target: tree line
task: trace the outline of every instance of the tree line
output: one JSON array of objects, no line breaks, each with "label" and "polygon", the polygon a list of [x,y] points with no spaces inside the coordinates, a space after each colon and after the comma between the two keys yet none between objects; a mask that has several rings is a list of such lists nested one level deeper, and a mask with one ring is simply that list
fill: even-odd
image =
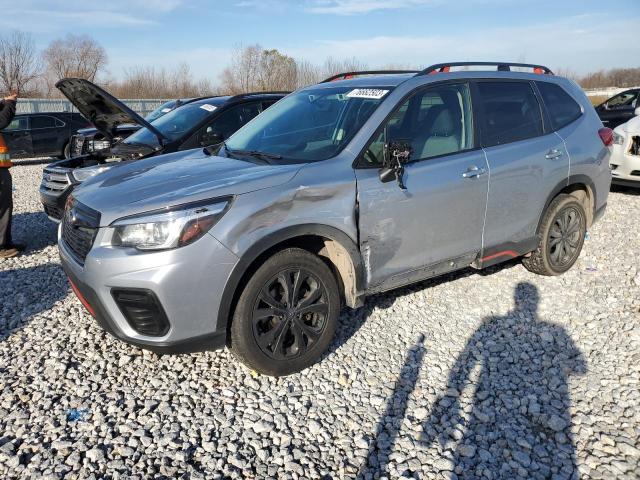
[{"label": "tree line", "polygon": [[[60,97],[54,83],[61,78],[68,77],[85,78],[102,86],[119,98],[180,98],[218,94],[236,94],[249,91],[287,91],[318,82],[335,73],[369,69],[368,65],[355,59],[338,60],[330,57],[320,64],[316,64],[289,56],[275,49],[266,49],[258,44],[237,47],[233,52],[229,63],[215,83],[208,79],[196,79],[185,62],[168,69],[151,66],[137,66],[125,70],[119,79],[112,78],[108,71],[108,56],[106,50],[94,39],[86,35],[69,35],[52,41],[44,50],[38,52],[31,34],[15,31],[0,36],[0,91],[18,90],[21,97]],[[640,68],[619,68],[599,71],[580,76],[566,69],[560,69],[557,73],[575,80],[584,88],[627,87],[640,85]],[[405,69],[412,67],[405,65],[386,65],[375,67]]]}]

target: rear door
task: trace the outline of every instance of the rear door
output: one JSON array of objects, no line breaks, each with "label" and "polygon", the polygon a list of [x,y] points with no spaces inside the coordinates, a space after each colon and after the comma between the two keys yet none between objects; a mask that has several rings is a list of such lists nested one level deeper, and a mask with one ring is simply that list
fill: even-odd
[{"label": "rear door", "polygon": [[[402,104],[386,122],[388,138],[384,139],[384,125],[363,154],[356,169],[359,209],[360,245],[365,261],[369,287],[389,288],[440,273],[441,269],[454,269],[464,263],[469,264],[481,250],[489,174],[484,155],[475,145],[469,86],[465,83],[450,83],[431,86],[418,91]],[[401,189],[396,181],[384,183],[378,178],[385,144],[399,140],[412,146],[411,162],[405,166],[404,183],[407,189]]]},{"label": "rear door", "polygon": [[29,115],[17,115],[7,127],[2,131],[2,135],[9,148],[10,153],[12,157],[25,157],[33,154],[30,131],[29,128]]},{"label": "rear door", "polygon": [[635,108],[640,105],[638,101],[639,90],[628,90],[617,95],[611,98],[597,108],[597,111],[604,125],[612,129],[621,124],[626,122],[635,116]]},{"label": "rear door", "polygon": [[66,129],[66,123],[55,117],[48,115],[31,115],[30,121],[30,125],[33,149],[34,155],[61,155],[63,143],[67,140]]},{"label": "rear door", "polygon": [[562,140],[543,120],[543,108],[533,84],[527,81],[488,80],[475,82],[474,103],[480,111],[480,134],[482,146],[486,154],[491,174],[490,189],[484,235],[483,258],[492,259],[501,256],[517,256],[519,249],[534,244],[538,221],[550,191],[563,180],[567,181],[569,169],[569,159]]}]

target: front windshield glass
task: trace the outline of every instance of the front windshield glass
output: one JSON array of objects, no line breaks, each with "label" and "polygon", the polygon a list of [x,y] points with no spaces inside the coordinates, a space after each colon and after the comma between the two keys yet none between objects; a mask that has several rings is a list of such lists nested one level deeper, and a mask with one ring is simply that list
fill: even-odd
[{"label": "front windshield glass", "polygon": [[158,118],[171,111],[175,108],[176,101],[172,100],[167,102],[166,102],[161,105],[156,109],[149,113],[144,119],[151,123]]},{"label": "front windshield glass", "polygon": [[[152,122],[152,125],[161,132],[164,137],[171,141],[177,140],[190,130],[197,124],[210,115],[213,110],[215,110],[215,106],[199,102],[184,105],[169,112]],[[145,144],[150,146],[154,146],[158,145],[158,140],[154,133],[143,127],[125,139],[122,143],[129,144]]]},{"label": "front windshield glass", "polygon": [[284,98],[268,109],[234,134],[226,143],[227,151],[231,154],[249,151],[258,151],[291,160],[309,162],[328,159],[338,154],[358,131],[390,91],[389,87],[377,88],[331,87],[304,90]]}]

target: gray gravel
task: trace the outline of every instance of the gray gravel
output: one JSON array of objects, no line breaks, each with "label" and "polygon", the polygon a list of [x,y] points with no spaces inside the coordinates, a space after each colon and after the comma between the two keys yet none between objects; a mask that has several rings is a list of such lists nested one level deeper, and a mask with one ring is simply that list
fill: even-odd
[{"label": "gray gravel", "polygon": [[70,292],[58,263],[54,227],[40,211],[37,192],[42,166],[15,167],[16,237],[31,246],[24,257],[0,261],[0,477],[147,478],[399,478],[640,478],[640,191],[618,190],[610,195],[607,216],[594,227],[576,266],[562,277],[546,278],[529,273],[516,262],[481,273],[470,270],[369,299],[364,308],[343,315],[336,342],[324,360],[303,373],[280,379],[254,375],[236,362],[227,351],[161,357],[115,340],[100,330]]}]

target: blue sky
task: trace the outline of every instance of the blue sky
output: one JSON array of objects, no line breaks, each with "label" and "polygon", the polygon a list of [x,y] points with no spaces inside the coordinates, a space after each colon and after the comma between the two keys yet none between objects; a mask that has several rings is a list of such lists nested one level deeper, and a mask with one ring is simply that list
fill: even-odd
[{"label": "blue sky", "polygon": [[422,66],[449,60],[517,60],[546,64],[553,68],[567,68],[579,73],[614,67],[640,66],[640,0],[597,1],[585,0],[457,0],[121,0],[0,0],[3,14],[0,18],[0,31],[15,28],[31,32],[39,48],[44,48],[51,40],[69,33],[81,33],[93,36],[106,48],[109,58],[109,74],[117,79],[128,66],[147,65],[173,67],[184,60],[197,76],[210,78],[215,84],[236,46],[259,43],[266,48],[275,48],[292,56],[321,64],[328,55],[338,59],[355,57],[373,67],[392,63]]}]

